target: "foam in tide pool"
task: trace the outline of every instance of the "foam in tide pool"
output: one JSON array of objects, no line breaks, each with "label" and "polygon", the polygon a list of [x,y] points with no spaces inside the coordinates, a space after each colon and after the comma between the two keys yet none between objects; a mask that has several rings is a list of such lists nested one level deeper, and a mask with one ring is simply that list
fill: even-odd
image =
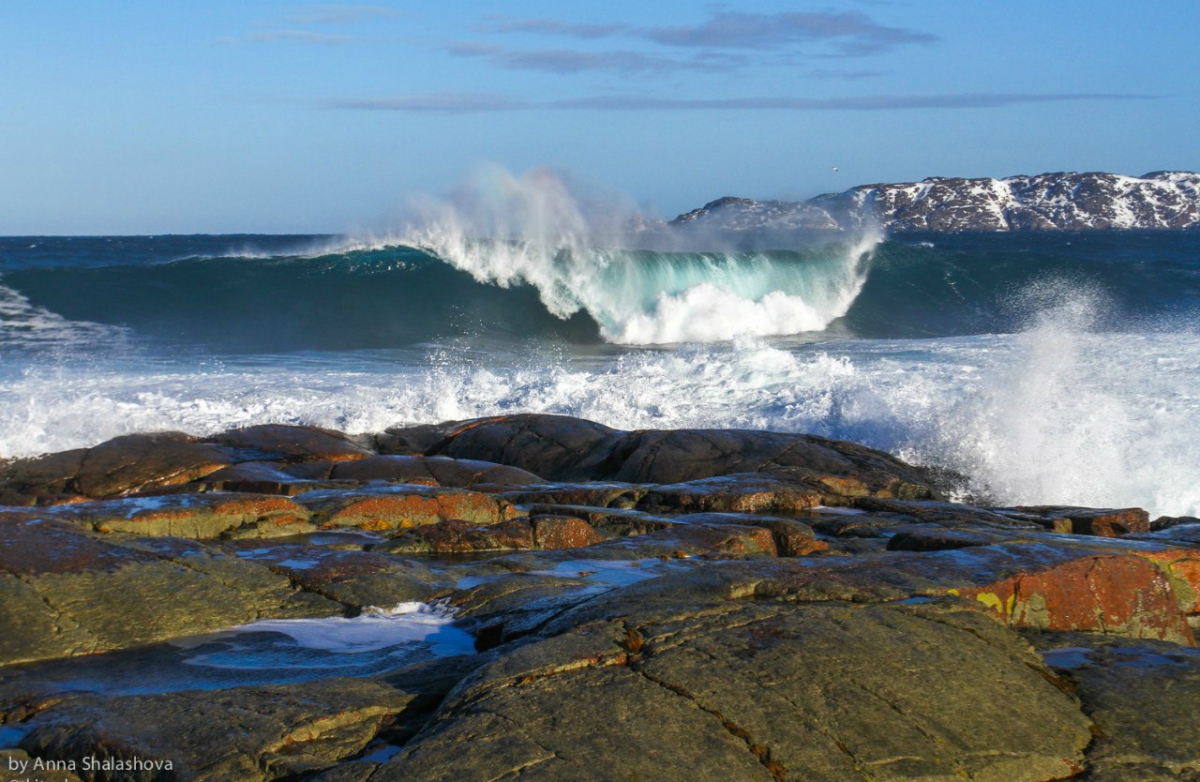
[{"label": "foam in tide pool", "polygon": [[[432,657],[474,653],[474,638],[456,626],[450,612],[422,603],[403,603],[391,609],[372,608],[355,618],[265,620],[234,628],[216,636],[205,637],[205,643],[223,642],[224,648],[199,654],[187,660],[189,664],[221,668],[248,669],[268,669],[280,666],[303,668],[341,669],[377,665],[383,659],[393,666]],[[277,640],[281,635],[289,641]]]},{"label": "foam in tide pool", "polygon": [[[100,692],[117,695],[164,693],[185,690],[217,690],[235,687],[295,683],[342,676],[371,676],[448,656],[474,653],[473,637],[454,625],[452,616],[440,607],[408,602],[389,610],[375,609],[355,618],[268,620],[217,633],[99,654],[56,659],[16,666],[10,671],[32,692]],[[0,747],[20,736],[21,726],[0,727]]]}]

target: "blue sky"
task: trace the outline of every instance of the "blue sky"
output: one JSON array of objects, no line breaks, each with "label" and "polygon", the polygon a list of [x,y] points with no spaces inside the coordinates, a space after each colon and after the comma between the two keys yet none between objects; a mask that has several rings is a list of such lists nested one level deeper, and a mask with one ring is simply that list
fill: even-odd
[{"label": "blue sky", "polygon": [[868,182],[909,181],[929,176],[999,176],[1061,170],[1102,170],[1138,175],[1155,169],[1200,169],[1200,73],[1193,56],[1200,6],[1195,0],[1008,2],[974,0],[702,3],[677,0],[562,3],[537,0],[401,0],[352,5],[212,0],[202,3],[126,0],[120,3],[8,0],[0,33],[0,235],[234,232],[333,232],[385,226],[413,194],[446,192],[484,163],[518,172],[551,165],[590,185],[623,193],[648,210],[669,217],[723,195],[796,199]]}]

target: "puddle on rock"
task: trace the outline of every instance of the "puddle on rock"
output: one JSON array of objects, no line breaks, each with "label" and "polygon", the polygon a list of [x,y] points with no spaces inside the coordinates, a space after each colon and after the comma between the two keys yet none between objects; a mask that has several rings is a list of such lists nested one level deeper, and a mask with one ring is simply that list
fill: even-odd
[{"label": "puddle on rock", "polygon": [[15,724],[7,725],[0,725],[0,749],[16,748],[27,734],[32,726],[25,724]]},{"label": "puddle on rock", "polygon": [[0,671],[0,689],[18,684],[24,689],[54,692],[98,692],[108,694],[150,694],[199,689],[223,689],[240,686],[295,683],[342,676],[370,676],[441,657],[475,653],[473,637],[456,625],[452,614],[440,607],[407,602],[389,610],[374,609],[354,618],[265,620],[211,634],[180,639],[142,648],[7,667]]}]

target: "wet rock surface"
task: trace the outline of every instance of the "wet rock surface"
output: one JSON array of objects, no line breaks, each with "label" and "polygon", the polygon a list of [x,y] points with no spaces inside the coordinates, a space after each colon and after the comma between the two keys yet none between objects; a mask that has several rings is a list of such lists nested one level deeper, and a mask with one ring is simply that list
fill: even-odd
[{"label": "wet rock surface", "polygon": [[[811,436],[742,431],[625,432],[562,416],[516,415],[354,436],[307,427],[255,427],[202,439],[174,433],[119,438],[94,448],[0,464],[0,639],[0,759],[43,764],[46,779],[410,780],[597,779],[929,780],[1188,779],[1200,773],[1192,701],[1200,696],[1195,634],[1200,618],[1200,524],[1189,518],[1149,520],[1143,510],[1051,506],[981,507],[945,501],[936,475],[870,449]],[[171,770],[81,771],[90,758],[172,762]]]},{"label": "wet rock surface", "polygon": [[1200,654],[1193,648],[1160,642],[1132,641],[1089,634],[1058,633],[1029,637],[1057,674],[1067,680],[1095,723],[1097,737],[1086,753],[1091,773],[1087,779],[1102,782],[1137,779],[1149,781],[1195,779],[1200,770],[1200,723],[1195,716],[1200,705]]}]

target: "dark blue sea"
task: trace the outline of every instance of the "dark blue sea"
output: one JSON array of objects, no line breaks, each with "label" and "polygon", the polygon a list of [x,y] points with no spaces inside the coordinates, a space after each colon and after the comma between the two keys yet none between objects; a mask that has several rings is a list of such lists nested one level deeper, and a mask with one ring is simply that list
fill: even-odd
[{"label": "dark blue sea", "polygon": [[312,424],[353,432],[378,431],[388,426],[529,411],[570,414],[622,428],[732,427],[811,432],[880,447],[913,461],[943,465],[970,475],[972,489],[1000,501],[1146,507],[1153,514],[1200,515],[1200,232],[1121,232],[754,237],[600,242],[564,235],[478,239],[449,225],[432,223],[419,231],[393,236],[0,237],[0,457],[18,457],[90,445],[124,433],[168,429],[200,434],[261,422]]}]

